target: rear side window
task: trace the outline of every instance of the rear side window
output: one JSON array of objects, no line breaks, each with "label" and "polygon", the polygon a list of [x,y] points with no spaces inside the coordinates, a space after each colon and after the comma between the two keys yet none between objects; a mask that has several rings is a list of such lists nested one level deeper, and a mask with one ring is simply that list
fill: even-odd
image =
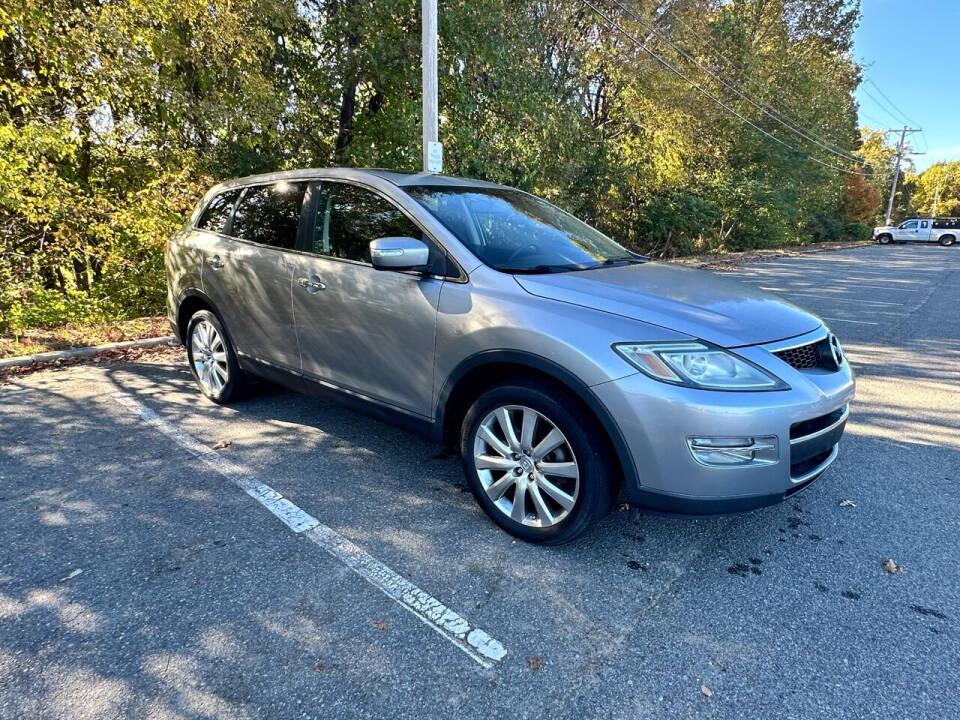
[{"label": "rear side window", "polygon": [[225,232],[237,198],[241,190],[232,190],[215,196],[206,207],[197,223],[197,228],[219,233]]},{"label": "rear side window", "polygon": [[269,185],[248,187],[240,201],[234,216],[231,234],[236,237],[258,243],[284,249],[294,249],[296,245],[300,215],[306,186],[302,181],[294,183],[284,181]]},{"label": "rear side window", "polygon": [[330,182],[323,182],[317,221],[311,250],[316,253],[332,257],[370,263],[369,243],[377,238],[396,236],[423,239],[423,232],[405,214],[388,201],[371,191],[353,185]]}]

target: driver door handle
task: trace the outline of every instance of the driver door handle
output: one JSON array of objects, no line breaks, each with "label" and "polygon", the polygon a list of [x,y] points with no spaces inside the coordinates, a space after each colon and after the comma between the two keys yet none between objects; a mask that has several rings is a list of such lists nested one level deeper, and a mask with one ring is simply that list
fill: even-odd
[{"label": "driver door handle", "polygon": [[312,294],[326,289],[325,285],[317,275],[313,275],[308,278],[302,277],[297,279],[298,284],[308,292]]}]

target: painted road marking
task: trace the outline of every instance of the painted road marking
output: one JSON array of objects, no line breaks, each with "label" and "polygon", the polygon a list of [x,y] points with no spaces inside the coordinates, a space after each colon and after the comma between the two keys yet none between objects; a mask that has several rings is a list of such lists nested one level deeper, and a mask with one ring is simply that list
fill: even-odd
[{"label": "painted road marking", "polygon": [[465,618],[398,574],[355,544],[307,513],[276,491],[250,474],[247,469],[230,461],[192,436],[164,420],[154,411],[126,393],[114,393],[113,397],[117,403],[139,416],[144,422],[162,433],[250,495],[296,533],[301,533],[358,575],[392,599],[484,667],[490,669],[506,655],[505,647],[483,630],[472,626]]},{"label": "painted road marking", "polygon": [[843,322],[859,324],[878,325],[879,323],[875,322],[855,320],[842,318],[836,318],[821,316],[822,320],[827,320],[833,322]]},{"label": "painted road marking", "polygon": [[810,297],[836,302],[854,303],[860,305],[868,304],[870,305],[893,306],[903,306],[904,303],[898,302],[879,301],[871,300],[859,300],[854,298],[844,297],[835,297],[831,295],[831,291],[825,289],[823,292],[817,293],[781,288],[758,286],[762,290],[776,292],[786,295]]}]

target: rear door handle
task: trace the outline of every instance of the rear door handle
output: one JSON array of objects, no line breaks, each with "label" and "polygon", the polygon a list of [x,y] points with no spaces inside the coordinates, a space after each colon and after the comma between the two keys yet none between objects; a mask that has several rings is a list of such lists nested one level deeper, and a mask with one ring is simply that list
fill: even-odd
[{"label": "rear door handle", "polygon": [[215,255],[208,259],[208,263],[212,269],[217,270],[224,268],[224,263],[219,255]]},{"label": "rear door handle", "polygon": [[326,289],[325,285],[317,275],[311,275],[309,278],[303,277],[297,279],[298,284],[308,292],[312,294]]}]

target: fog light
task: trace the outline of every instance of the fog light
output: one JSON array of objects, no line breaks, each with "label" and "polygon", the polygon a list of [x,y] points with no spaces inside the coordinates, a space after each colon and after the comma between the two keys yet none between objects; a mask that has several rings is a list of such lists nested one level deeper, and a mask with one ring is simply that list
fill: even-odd
[{"label": "fog light", "polygon": [[757,437],[687,437],[687,443],[694,458],[700,464],[711,467],[731,467],[758,466],[775,464],[779,459],[777,436],[759,436]]}]

